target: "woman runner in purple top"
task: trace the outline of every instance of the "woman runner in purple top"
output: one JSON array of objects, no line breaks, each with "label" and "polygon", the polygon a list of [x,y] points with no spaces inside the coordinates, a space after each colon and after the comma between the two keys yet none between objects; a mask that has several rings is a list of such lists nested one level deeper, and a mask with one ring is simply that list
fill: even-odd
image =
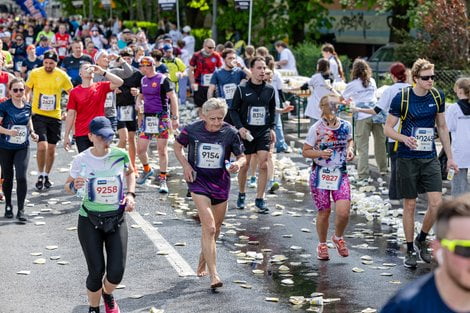
[{"label": "woman runner in purple top", "polygon": [[[177,138],[174,147],[176,157],[183,167],[184,178],[187,182],[193,200],[197,208],[202,226],[201,252],[197,272],[198,277],[207,275],[206,266],[210,276],[211,284],[211,290],[223,286],[216,269],[216,243],[227,208],[227,201],[230,189],[230,173],[235,174],[245,162],[245,157],[243,153],[243,145],[236,129],[223,120],[228,111],[225,99],[211,98],[203,104],[202,109],[201,120],[193,123],[185,127]],[[236,156],[236,161],[230,162],[231,152]],[[184,146],[188,148],[187,158],[183,151]]]}]

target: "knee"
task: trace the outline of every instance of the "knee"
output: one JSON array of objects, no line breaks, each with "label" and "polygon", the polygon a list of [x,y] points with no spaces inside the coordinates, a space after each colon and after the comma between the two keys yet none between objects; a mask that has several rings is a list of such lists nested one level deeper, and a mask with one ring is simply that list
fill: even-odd
[{"label": "knee", "polygon": [[17,174],[16,177],[17,182],[18,186],[26,186],[27,182],[27,180],[26,175],[21,174]]},{"label": "knee", "polygon": [[123,277],[125,268],[124,269],[124,264],[120,263],[122,264],[116,264],[109,267],[107,272],[106,275],[106,279],[109,283],[117,285],[118,284],[121,282]]},{"label": "knee", "polygon": [[161,147],[158,147],[157,149],[159,156],[163,156],[167,155],[167,146],[165,145]]},{"label": "knee", "polygon": [[266,170],[268,167],[268,160],[267,158],[265,159],[260,159],[258,165],[259,169],[262,170]]},{"label": "knee", "polygon": [[40,151],[46,151],[47,149],[47,142],[43,141],[41,143],[40,141],[37,145],[37,150]]},{"label": "knee", "polygon": [[343,209],[345,210],[337,210],[335,214],[336,214],[336,216],[340,219],[349,219],[349,217],[350,213],[348,209]]},{"label": "knee", "polygon": [[217,230],[215,225],[206,225],[208,226],[203,226],[203,232],[207,235],[211,237],[214,237],[216,233]]},{"label": "knee", "polygon": [[327,210],[319,210],[317,216],[317,220],[325,220],[329,219],[329,218],[331,211],[330,209],[325,209]]},{"label": "knee", "polygon": [[86,288],[92,292],[95,292],[102,288],[102,284],[103,284],[102,280],[104,275],[104,267],[103,267],[99,269],[94,269],[91,271],[89,271],[89,274],[86,281]]}]

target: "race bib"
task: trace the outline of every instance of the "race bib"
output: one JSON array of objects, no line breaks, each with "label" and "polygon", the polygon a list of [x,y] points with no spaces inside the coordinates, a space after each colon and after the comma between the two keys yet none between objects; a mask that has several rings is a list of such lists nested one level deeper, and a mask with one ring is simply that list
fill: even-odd
[{"label": "race bib", "polygon": [[224,156],[224,150],[222,145],[217,144],[213,144],[203,143],[198,145],[197,158],[196,166],[200,168],[217,169],[222,168],[223,164]]},{"label": "race bib", "polygon": [[115,92],[108,92],[106,96],[105,104],[104,107],[107,108],[113,107],[114,93]]},{"label": "race bib", "polygon": [[0,98],[2,98],[6,97],[6,85],[4,84],[0,84]]},{"label": "race bib", "polygon": [[342,174],[339,168],[335,168],[321,167],[318,166],[315,168],[316,172],[316,187],[320,189],[331,190],[338,190],[340,185],[341,179]]},{"label": "race bib", "polygon": [[248,118],[248,124],[254,126],[264,126],[266,123],[266,108],[264,107],[249,107]]},{"label": "race bib", "polygon": [[39,99],[39,109],[45,111],[54,111],[56,108],[56,96],[54,95],[48,95],[40,94]]},{"label": "race bib", "polygon": [[134,108],[133,104],[128,106],[118,106],[118,111],[117,115],[118,121],[124,121],[122,122],[131,121],[135,121]]},{"label": "race bib", "polygon": [[9,136],[8,141],[9,143],[16,144],[22,144],[26,142],[28,134],[27,127],[26,125],[14,125],[9,129],[14,130],[15,130],[19,133],[18,134],[17,136]]},{"label": "race bib", "polygon": [[122,184],[121,180],[119,176],[113,177],[107,177],[93,178],[89,180],[89,185],[88,187],[91,192],[90,198],[89,200],[96,203],[103,204],[107,204],[114,205],[119,204],[121,196],[122,190]]},{"label": "race bib", "polygon": [[414,150],[417,151],[432,151],[433,149],[434,135],[434,129],[432,128],[414,128],[413,135],[417,140],[418,147]]},{"label": "race bib", "polygon": [[153,134],[158,134],[159,132],[159,120],[157,116],[145,116],[144,121],[144,133]]},{"label": "race bib", "polygon": [[223,89],[225,97],[226,100],[230,100],[233,99],[234,93],[237,87],[237,85],[232,83],[231,84],[227,84],[223,85]]},{"label": "race bib", "polygon": [[206,74],[202,75],[202,77],[201,82],[202,86],[209,86],[211,79],[213,74]]}]

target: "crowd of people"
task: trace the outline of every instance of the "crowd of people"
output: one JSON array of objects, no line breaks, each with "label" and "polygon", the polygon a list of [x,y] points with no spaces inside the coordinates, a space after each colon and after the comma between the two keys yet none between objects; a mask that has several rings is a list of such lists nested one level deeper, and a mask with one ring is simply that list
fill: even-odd
[{"label": "crowd of people", "polygon": [[[86,20],[64,19],[39,21],[2,15],[0,20],[0,157],[5,205],[5,218],[13,218],[12,191],[15,172],[17,187],[17,220],[26,222],[25,204],[30,140],[37,143],[37,180],[34,187],[39,191],[49,190],[54,184],[51,178],[58,143],[62,140],[66,151],[76,145],[79,154],[73,161],[65,186],[66,191],[81,196],[78,225],[78,234],[88,267],[87,287],[90,312],[98,312],[102,297],[107,313],[120,312],[112,293],[123,277],[127,250],[127,229],[124,212],[135,209],[136,185],[144,185],[153,176],[162,194],[169,193],[167,181],[169,159],[174,156],[182,166],[183,175],[201,220],[202,237],[197,276],[210,276],[210,288],[214,290],[224,286],[216,266],[216,242],[227,209],[231,175],[238,174],[237,208],[241,210],[246,207],[246,187],[256,187],[255,205],[259,214],[269,214],[266,192],[275,193],[280,183],[274,179],[273,153],[291,152],[284,139],[281,115],[296,108],[285,98],[280,68],[297,74],[295,56],[284,41],[274,42],[277,57],[272,56],[267,47],[246,46],[243,52],[235,50],[232,42],[218,45],[212,38],[204,39],[201,50],[195,51],[195,40],[188,25],[180,31],[170,22],[168,31],[149,41],[145,30],[123,28],[118,19],[106,24]],[[403,200],[403,220],[406,242],[405,267],[416,268],[420,259],[429,264],[436,255],[440,266],[434,281],[430,275],[414,288],[435,288],[428,294],[441,295],[440,312],[455,312],[470,309],[468,301],[448,302],[456,295],[441,291],[444,285],[468,295],[468,279],[469,235],[461,230],[469,225],[469,199],[464,197],[442,204],[442,177],[435,144],[436,131],[447,157],[447,169],[455,174],[452,181],[452,197],[470,191],[467,179],[470,157],[466,139],[470,130],[470,78],[459,78],[454,88],[458,101],[446,108],[446,95],[434,87],[435,67],[429,60],[417,59],[410,70],[398,61],[389,69],[393,84],[378,97],[376,84],[370,66],[362,59],[354,60],[349,83],[333,45],[325,44],[313,75],[300,89],[311,91],[305,112],[311,123],[302,150],[303,157],[312,160],[310,188],[314,206],[317,210],[316,227],[318,235],[317,258],[325,261],[330,259],[327,243],[330,213],[335,208],[335,229],[331,239],[341,257],[349,257],[349,251],[344,236],[351,208],[351,187],[346,165],[354,159],[357,150],[359,184],[366,184],[371,176],[369,165],[369,136],[373,133],[375,157],[380,175],[388,175],[387,150],[391,160],[389,199],[393,205]],[[427,193],[428,207],[420,233],[414,236],[416,200],[419,193]],[[404,295],[397,295],[383,311],[392,312],[414,304]],[[156,138],[159,169],[151,168],[148,147]],[[427,237],[437,218],[438,224],[436,245],[432,254]],[[193,122],[180,126],[180,110],[193,108]],[[354,114],[351,122],[341,118],[339,113],[346,105]],[[464,274],[452,269],[452,262],[468,269]],[[174,154],[168,154],[168,143],[175,136]],[[347,84],[344,89],[334,87],[339,83]],[[112,143],[116,134],[119,138],[118,144]]]}]

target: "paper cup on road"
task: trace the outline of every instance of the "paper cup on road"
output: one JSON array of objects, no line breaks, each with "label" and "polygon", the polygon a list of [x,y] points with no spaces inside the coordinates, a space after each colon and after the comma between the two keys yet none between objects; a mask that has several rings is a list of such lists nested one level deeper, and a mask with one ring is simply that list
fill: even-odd
[{"label": "paper cup on road", "polygon": [[323,297],[319,296],[320,297],[313,297],[310,302],[311,305],[317,305],[322,306],[323,304]]}]

